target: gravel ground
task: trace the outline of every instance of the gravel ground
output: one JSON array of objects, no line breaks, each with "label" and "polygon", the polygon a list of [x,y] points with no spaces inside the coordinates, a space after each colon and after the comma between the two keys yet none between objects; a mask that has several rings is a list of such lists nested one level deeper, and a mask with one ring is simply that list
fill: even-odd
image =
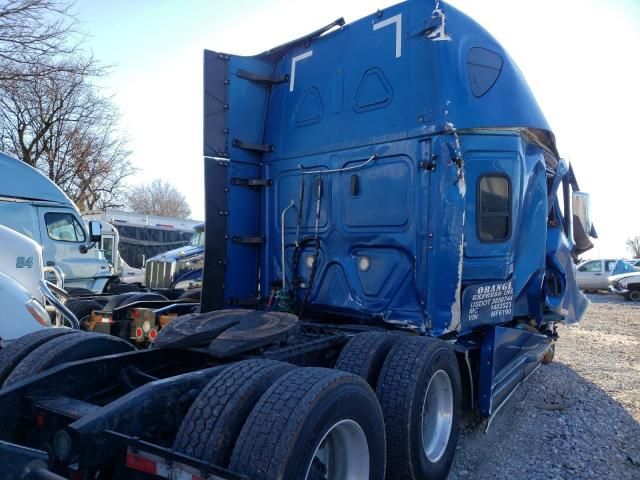
[{"label": "gravel ground", "polygon": [[560,338],[557,344],[554,364],[542,366],[519,388],[493,421],[489,432],[485,434],[482,422],[470,416],[465,419],[450,479],[640,479],[640,303],[625,302],[613,295],[590,295],[592,304],[579,327],[559,327]]}]

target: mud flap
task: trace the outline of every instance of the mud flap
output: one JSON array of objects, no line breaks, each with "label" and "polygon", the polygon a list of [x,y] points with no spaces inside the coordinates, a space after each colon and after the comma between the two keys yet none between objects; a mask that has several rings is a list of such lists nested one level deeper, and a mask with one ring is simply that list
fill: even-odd
[{"label": "mud flap", "polygon": [[535,369],[541,362],[544,355],[551,346],[551,340],[545,335],[529,332],[518,328],[498,327],[491,327],[484,339],[482,345],[477,406],[483,415],[489,417],[497,412],[506,401],[518,385],[524,381]]}]

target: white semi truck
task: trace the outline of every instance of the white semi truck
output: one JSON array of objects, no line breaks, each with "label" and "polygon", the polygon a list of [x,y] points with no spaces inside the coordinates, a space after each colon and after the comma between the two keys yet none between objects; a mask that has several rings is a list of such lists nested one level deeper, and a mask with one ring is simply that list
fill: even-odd
[{"label": "white semi truck", "polygon": [[[40,172],[23,162],[0,152],[0,224],[30,238],[42,247],[43,266],[58,267],[64,276],[65,286],[70,293],[75,289],[89,290],[95,293],[101,293],[107,290],[111,283],[118,283],[119,279],[99,248],[95,248],[101,239],[100,223],[96,221],[85,223],[75,205],[60,188]],[[5,256],[4,250],[0,256]]]},{"label": "white semi truck", "polygon": [[[66,327],[78,328],[77,318],[63,305],[65,299],[63,279],[60,270],[55,267],[44,267],[42,248],[33,240],[0,224],[0,243],[2,250],[0,257],[0,302],[3,308],[3,313],[0,317],[0,348],[23,335],[52,327]],[[46,281],[44,277],[45,271],[50,272],[57,280],[56,285]]]},{"label": "white semi truck", "polygon": [[[158,255],[187,245],[191,242],[194,229],[203,222],[187,219],[143,214],[108,208],[109,209],[83,212],[83,218],[87,221],[96,220],[102,222],[102,238],[99,246],[107,259],[113,264],[124,283],[133,283],[131,277],[141,275],[140,283],[144,282],[144,274],[141,270],[147,260]],[[133,273],[131,269],[140,269]]]}]

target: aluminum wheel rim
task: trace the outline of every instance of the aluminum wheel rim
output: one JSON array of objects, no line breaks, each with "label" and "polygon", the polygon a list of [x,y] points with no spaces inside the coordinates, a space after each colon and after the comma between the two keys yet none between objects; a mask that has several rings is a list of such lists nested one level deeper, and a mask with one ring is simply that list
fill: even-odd
[{"label": "aluminum wheel rim", "polygon": [[447,373],[443,370],[439,370],[431,377],[426,391],[422,409],[422,443],[424,454],[430,462],[435,463],[439,461],[445,453],[451,433],[453,421],[453,394],[451,381]]},{"label": "aluminum wheel rim", "polygon": [[307,480],[319,478],[329,480],[369,480],[369,469],[370,457],[368,444],[366,436],[359,424],[352,420],[341,420],[328,429],[316,447],[310,463],[307,467],[305,478]]}]

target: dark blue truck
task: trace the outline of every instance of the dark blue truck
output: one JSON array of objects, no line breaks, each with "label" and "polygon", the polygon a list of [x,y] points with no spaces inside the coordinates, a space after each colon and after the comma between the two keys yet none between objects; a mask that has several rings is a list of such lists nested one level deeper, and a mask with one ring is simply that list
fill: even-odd
[{"label": "dark blue truck", "polygon": [[553,134],[518,68],[498,43],[474,21],[443,2],[411,0],[377,12],[349,25],[341,19],[313,33],[250,58],[204,51],[204,149],[206,208],[204,273],[201,304],[154,302],[133,304],[133,312],[150,306],[178,316],[164,325],[151,348],[137,349],[121,339],[84,332],[25,337],[11,352],[0,351],[0,463],[7,478],[236,479],[445,479],[454,457],[462,409],[474,409],[490,421],[520,383],[553,357],[557,323],[578,323],[589,303],[576,286],[574,262],[596,235],[589,216],[589,196],[580,191],[572,166],[558,155]]},{"label": "dark blue truck", "polygon": [[199,224],[194,227],[194,231],[190,243],[184,246],[162,253],[147,260],[145,264],[145,286],[155,291],[176,292],[184,292],[192,289],[201,288],[204,259],[204,247],[205,243],[204,224]]}]

